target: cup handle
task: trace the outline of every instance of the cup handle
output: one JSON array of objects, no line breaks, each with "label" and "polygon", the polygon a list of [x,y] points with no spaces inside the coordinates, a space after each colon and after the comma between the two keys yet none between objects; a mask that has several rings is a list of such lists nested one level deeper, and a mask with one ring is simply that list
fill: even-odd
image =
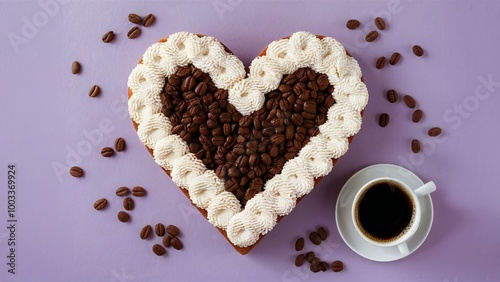
[{"label": "cup handle", "polygon": [[424,196],[429,194],[435,191],[436,190],[436,186],[434,182],[433,181],[429,181],[429,182],[423,185],[415,190],[413,191],[419,196]]},{"label": "cup handle", "polygon": [[400,251],[401,254],[406,256],[407,255],[410,253],[409,250],[408,246],[406,242],[404,242],[402,243],[397,246],[399,251]]}]

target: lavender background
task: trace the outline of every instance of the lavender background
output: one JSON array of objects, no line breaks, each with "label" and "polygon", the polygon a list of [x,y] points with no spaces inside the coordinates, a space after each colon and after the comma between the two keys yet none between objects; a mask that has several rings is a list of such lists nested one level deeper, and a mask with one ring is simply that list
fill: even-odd
[{"label": "lavender background", "polygon": [[[500,93],[499,49],[500,1],[277,1],[273,2],[232,0],[200,1],[44,1],[0,1],[0,137],[0,281],[9,281],[398,281],[499,281],[500,232],[498,128]],[[300,30],[336,37],[361,64],[370,95],[362,129],[330,175],[247,256],[240,256],[192,206],[151,158],[136,136],[126,109],[126,85],[128,75],[146,48],[158,39],[178,31],[187,31],[211,35],[222,41],[247,65],[269,42]],[[419,250],[407,258],[392,263],[376,263],[358,256],[345,245],[338,233],[334,218],[334,203],[344,182],[359,169],[375,163],[395,163],[411,169],[425,181],[434,180],[439,188],[433,196],[435,215],[433,228],[427,240]],[[343,272],[312,273],[307,269],[294,267],[294,240],[320,225],[326,226],[330,233],[329,239],[319,247],[306,246],[326,261],[343,260],[346,266]],[[17,164],[17,262],[15,275],[7,273],[7,166],[10,162]],[[158,222],[177,224],[183,231],[184,251],[169,250],[168,257],[156,257],[151,250],[152,245],[161,242],[159,238],[143,241],[138,238],[141,226]],[[115,219],[123,200],[114,195],[115,188],[122,186],[145,186],[149,192],[147,197],[137,199],[131,222],[124,224]],[[390,88],[413,95],[426,116],[416,125],[410,121],[411,111],[401,102],[394,105],[387,102],[383,94]],[[133,25],[126,20],[129,12],[157,15],[157,22],[133,41],[125,35]],[[389,26],[374,43],[363,42],[364,34],[373,28],[372,19],[380,14]],[[128,150],[111,158],[100,157],[100,148],[111,145],[119,135],[127,140]],[[376,71],[374,64],[379,55],[389,56],[394,50],[403,54],[400,64]],[[71,178],[66,170],[76,162],[86,170],[86,176],[80,179]],[[409,145],[412,138],[419,138],[425,145],[422,154],[412,154]],[[382,111],[391,114],[391,123],[386,129],[377,126],[377,117]],[[362,23],[361,29],[352,32],[343,26],[348,18],[358,18]],[[93,202],[102,196],[109,200],[108,209],[98,212],[93,209]],[[103,44],[100,38],[107,30],[114,30],[118,37],[110,44]],[[435,139],[426,136],[427,128],[441,126],[445,134]],[[87,92],[94,83],[102,87],[102,95],[95,99],[88,98]],[[419,59],[410,52],[412,44],[421,44],[427,53]],[[81,61],[82,71],[78,76],[70,73],[72,60]],[[91,143],[86,133],[102,131],[102,138]],[[22,43],[11,43],[14,35],[24,38]],[[75,151],[78,159],[66,159]]]}]

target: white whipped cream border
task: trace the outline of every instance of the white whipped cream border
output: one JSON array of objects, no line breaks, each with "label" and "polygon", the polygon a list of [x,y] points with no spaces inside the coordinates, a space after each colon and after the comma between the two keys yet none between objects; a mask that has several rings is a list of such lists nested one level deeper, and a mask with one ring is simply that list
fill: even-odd
[{"label": "white whipped cream border", "polygon": [[[152,150],[156,163],[171,172],[173,181],[180,187],[188,190],[191,201],[197,206],[207,211],[209,222],[226,231],[229,239],[235,246],[246,247],[255,244],[261,234],[265,234],[275,226],[278,216],[284,216],[291,212],[295,206],[297,199],[309,193],[314,187],[314,179],[327,175],[332,170],[332,160],[341,157],[348,149],[348,139],[359,131],[361,124],[361,113],[368,101],[368,92],[366,86],[361,80],[362,74],[357,61],[346,54],[344,47],[335,39],[327,37],[320,39],[311,33],[298,32],[285,39],[274,41],[267,47],[266,54],[253,60],[247,78],[243,63],[235,56],[227,52],[219,41],[209,36],[199,37],[193,33],[181,32],[169,36],[167,41],[155,43],[147,49],[140,64],[132,71],[128,79],[128,86],[134,95],[128,100],[130,117],[138,124],[138,134],[141,141]],[[228,90],[230,101],[244,116],[261,108],[265,99],[264,94],[278,87],[283,75],[293,73],[299,68],[310,67],[317,72],[326,74],[335,89],[332,94],[337,102],[328,110],[326,123],[320,126],[320,133],[311,139],[295,158],[285,163],[282,173],[265,182],[264,190],[248,201],[244,210],[234,195],[224,190],[224,182],[220,179],[189,151],[185,142],[177,135],[172,134],[170,121],[160,113],[162,106],[159,94],[164,86],[166,77],[174,73],[178,67],[191,64],[210,75],[216,87]]]}]

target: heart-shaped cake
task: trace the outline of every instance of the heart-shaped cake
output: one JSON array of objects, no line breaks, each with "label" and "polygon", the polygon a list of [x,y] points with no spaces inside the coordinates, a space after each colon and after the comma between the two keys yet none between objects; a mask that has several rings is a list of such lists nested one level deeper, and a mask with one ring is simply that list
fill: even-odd
[{"label": "heart-shaped cake", "polygon": [[368,93],[358,64],[336,39],[300,32],[295,33],[289,37],[271,42],[251,64],[249,74],[246,73],[243,63],[215,38],[181,31],[150,46],[128,78],[129,111],[139,137],[159,164],[198,209],[229,241],[242,254],[248,253],[266,233],[270,231],[282,217],[290,213],[301,198],[310,192],[322,177],[330,172],[336,160],[347,151],[350,140],[360,130],[362,112],[368,101]]}]

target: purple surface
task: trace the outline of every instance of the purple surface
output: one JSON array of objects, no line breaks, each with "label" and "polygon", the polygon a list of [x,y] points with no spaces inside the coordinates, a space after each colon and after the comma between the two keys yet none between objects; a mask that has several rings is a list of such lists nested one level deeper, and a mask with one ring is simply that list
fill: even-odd
[{"label": "purple surface", "polygon": [[[279,1],[270,3],[234,0],[165,2],[81,1],[54,5],[47,15],[43,8],[45,1],[0,1],[0,54],[2,65],[0,69],[0,176],[0,281],[369,281],[500,281],[500,273],[497,262],[500,255],[498,170],[499,156],[497,147],[500,94],[499,47],[500,3],[496,1],[362,1],[340,2]],[[360,63],[370,95],[362,130],[329,176],[247,256],[240,256],[195,209],[151,158],[136,136],[126,110],[126,85],[128,75],[146,48],[158,39],[178,31],[188,31],[216,36],[247,64],[270,42],[300,30],[331,36],[341,41]],[[405,259],[389,263],[376,263],[358,256],[344,244],[335,226],[334,203],[344,182],[357,170],[375,163],[404,164],[425,181],[434,180],[439,188],[433,196],[435,215],[433,228],[427,240],[419,250]],[[304,236],[319,225],[325,225],[330,232],[328,242],[313,250],[325,261],[342,260],[346,266],[344,271],[313,274],[305,267],[295,268],[293,242],[297,236]],[[169,250],[168,256],[159,258],[150,249],[160,238],[144,241],[138,239],[141,226],[159,222],[177,224],[183,231],[184,251]],[[7,166],[10,162],[17,165],[16,275],[7,272],[8,239],[7,220]],[[149,190],[148,196],[137,200],[131,223],[124,224],[115,219],[123,200],[114,195],[115,188],[122,186],[142,185]],[[414,96],[426,115],[420,124],[412,124],[411,111],[400,102],[395,105],[387,103],[383,93],[391,88]],[[126,33],[133,25],[126,20],[129,12],[157,15],[157,22],[134,40],[126,39]],[[389,26],[374,43],[364,43],[362,34],[373,27],[372,19],[381,14]],[[119,135],[127,140],[128,150],[108,159],[100,156],[100,149],[113,143]],[[399,65],[377,70],[373,66],[377,56],[388,55],[397,50],[403,57]],[[76,161],[87,171],[83,179],[71,178],[66,171]],[[423,153],[412,155],[409,145],[412,138],[418,138],[426,144]],[[440,139],[426,138],[426,130],[433,126],[442,126],[444,133]],[[383,112],[391,114],[391,123],[386,129],[377,126],[377,115]],[[103,196],[111,202],[106,210],[98,212],[93,209],[93,202]],[[358,18],[362,23],[361,30],[351,31],[343,26],[348,18]],[[112,44],[103,44],[100,39],[107,30],[115,30],[117,37]],[[85,133],[97,131],[103,124],[105,131],[95,143],[91,143]],[[419,59],[410,52],[412,44],[421,44],[427,53]],[[101,97],[90,99],[87,92],[94,83],[102,87]],[[72,75],[69,70],[73,59],[82,62],[82,74]],[[83,151],[76,159],[67,159],[71,150]],[[25,38],[17,45],[10,42],[14,34]],[[36,30],[28,30],[27,22],[37,21]],[[58,173],[54,166],[63,166],[64,172]]]}]

